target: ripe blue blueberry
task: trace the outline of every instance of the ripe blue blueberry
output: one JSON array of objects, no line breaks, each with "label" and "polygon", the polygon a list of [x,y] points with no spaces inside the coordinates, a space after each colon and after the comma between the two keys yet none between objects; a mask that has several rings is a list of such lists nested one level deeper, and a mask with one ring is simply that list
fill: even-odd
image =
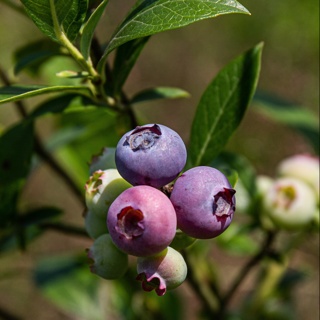
[{"label": "ripe blue blueberry", "polygon": [[128,189],[121,193],[110,206],[107,217],[107,223],[110,235],[115,245],[125,253],[136,256],[148,256],[156,254],[165,249],[171,242],[175,235],[176,227],[176,215],[172,204],[168,198],[161,191],[149,186],[136,186]]},{"label": "ripe blue blueberry", "polygon": [[164,186],[175,179],[185,166],[187,157],[186,148],[180,136],[173,130],[163,125],[153,124],[148,124],[143,126],[137,127],[133,130],[125,134],[120,140],[117,145],[115,159],[117,168],[122,177],[133,185],[148,185],[157,188]]},{"label": "ripe blue blueberry", "polygon": [[170,198],[176,211],[177,217],[177,227],[190,236],[199,239],[207,239],[215,237],[222,233],[228,227],[232,220],[235,209],[235,190],[231,186],[226,177],[218,170],[212,167],[200,166],[191,169],[182,174],[176,181]]}]

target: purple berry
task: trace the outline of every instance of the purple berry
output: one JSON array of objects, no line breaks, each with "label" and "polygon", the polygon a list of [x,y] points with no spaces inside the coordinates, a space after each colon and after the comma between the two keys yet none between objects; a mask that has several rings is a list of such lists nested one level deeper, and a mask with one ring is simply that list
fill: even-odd
[{"label": "purple berry", "polygon": [[187,171],[180,176],[175,183],[170,199],[172,202],[176,211],[178,228],[190,236],[199,239],[207,239],[215,237],[222,233],[228,227],[232,220],[235,209],[235,190],[231,186],[226,177],[218,170],[211,167],[202,166],[195,167]]},{"label": "purple berry", "polygon": [[165,249],[171,242],[175,235],[176,229],[176,215],[172,204],[168,198],[161,191],[149,186],[136,186],[128,189],[121,193],[110,206],[107,217],[107,223],[109,231],[113,241],[117,247],[128,254],[136,256],[148,256],[156,254]]},{"label": "purple berry", "polygon": [[179,252],[175,250],[169,247],[157,255],[150,257],[139,257],[137,260],[137,267],[138,275],[136,279],[142,282],[142,287],[144,291],[152,291],[154,288],[158,296],[163,296],[167,290],[173,289],[179,286],[185,280],[187,273],[187,266],[182,256]]},{"label": "purple berry", "polygon": [[137,127],[133,130],[125,134],[120,140],[117,145],[115,159],[118,170],[122,177],[133,185],[148,185],[158,188],[163,186],[174,180],[179,174],[185,166],[187,157],[186,148],[180,136],[173,130],[163,125],[153,124],[148,124],[143,126]]}]

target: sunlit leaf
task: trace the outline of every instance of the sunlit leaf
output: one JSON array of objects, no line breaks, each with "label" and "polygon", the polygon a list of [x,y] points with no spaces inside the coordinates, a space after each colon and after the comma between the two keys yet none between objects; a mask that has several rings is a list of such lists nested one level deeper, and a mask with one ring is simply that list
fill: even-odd
[{"label": "sunlit leaf", "polygon": [[201,98],[193,121],[191,133],[189,155],[193,166],[208,164],[211,161],[220,153],[230,137],[240,123],[251,100],[255,91],[258,80],[260,68],[260,62],[263,44],[259,44],[238,57],[228,64],[214,79],[207,88]]},{"label": "sunlit leaf", "polygon": [[0,88],[0,104],[5,104],[3,103],[18,101],[23,99],[30,98],[36,96],[50,93],[63,92],[69,92],[81,94],[85,95],[90,96],[90,89],[85,86],[37,86],[9,86]]},{"label": "sunlit leaf", "polygon": [[215,17],[220,15],[234,13],[250,13],[239,2],[227,0],[140,0],[132,9],[125,19],[116,30],[111,39],[99,64],[101,69],[108,54],[114,49],[124,43],[131,40],[148,36],[161,32],[182,27],[201,20]]},{"label": "sunlit leaf", "polygon": [[21,0],[29,16],[41,31],[52,39],[59,42],[59,33],[62,32],[66,34],[70,41],[72,41],[76,38],[85,18],[88,5],[88,0]]},{"label": "sunlit leaf", "polygon": [[156,87],[154,88],[146,89],[138,93],[131,99],[131,103],[133,103],[133,104],[142,102],[147,101],[159,99],[171,99],[186,98],[190,96],[188,92],[179,88],[167,87]]}]

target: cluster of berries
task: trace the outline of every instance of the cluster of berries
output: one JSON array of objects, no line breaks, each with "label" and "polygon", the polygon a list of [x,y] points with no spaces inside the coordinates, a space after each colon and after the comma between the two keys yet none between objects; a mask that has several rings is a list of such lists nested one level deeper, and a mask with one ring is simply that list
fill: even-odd
[{"label": "cluster of berries", "polygon": [[[163,295],[167,290],[179,286],[186,278],[187,266],[179,250],[191,244],[196,239],[207,239],[216,237],[230,225],[235,209],[235,192],[225,176],[215,168],[203,166],[195,167],[181,174],[187,160],[186,148],[180,136],[170,128],[157,124],[148,124],[134,129],[123,136],[118,143],[115,153],[115,169],[97,170],[97,158],[94,164],[95,169],[86,185],[86,203],[88,211],[85,217],[87,231],[95,240],[87,255],[92,260],[91,271],[108,280],[123,276],[128,266],[128,255],[137,256],[137,280],[141,280],[143,289],[147,291],[155,290],[158,295]],[[109,155],[105,154],[100,158],[107,159]]]}]

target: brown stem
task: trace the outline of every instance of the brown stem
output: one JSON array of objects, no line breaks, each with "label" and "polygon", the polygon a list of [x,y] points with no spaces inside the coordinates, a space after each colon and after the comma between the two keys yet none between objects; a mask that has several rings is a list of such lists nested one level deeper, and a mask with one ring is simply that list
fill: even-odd
[{"label": "brown stem", "polygon": [[52,230],[70,235],[73,235],[82,237],[89,238],[89,237],[86,231],[82,228],[74,226],[61,223],[43,223],[39,225],[41,229],[50,230]]},{"label": "brown stem", "polygon": [[220,316],[218,319],[223,319],[223,314],[229,302],[232,298],[241,284],[250,272],[263,258],[269,254],[270,248],[275,238],[275,233],[269,231],[266,236],[265,240],[259,252],[250,259],[243,267],[240,271],[221,301]]},{"label": "brown stem", "polygon": [[[213,318],[217,311],[214,308],[210,302],[208,296],[203,292],[203,288],[202,285],[196,275],[194,271],[194,267],[191,262],[186,252],[181,252],[187,265],[188,272],[187,275],[187,280],[196,294],[200,299],[203,306],[203,310],[204,314]],[[219,293],[216,297],[218,301],[220,300]],[[216,293],[218,292],[213,292]]]},{"label": "brown stem", "polygon": [[[36,154],[42,158],[42,160],[46,162],[62,179],[80,202],[84,205],[84,196],[72,179],[67,173],[60,165],[45,148],[42,143],[38,135],[35,132],[34,137],[34,147]],[[15,104],[17,110],[23,119],[28,116],[26,109],[22,101],[16,101]],[[8,86],[13,85],[9,79],[3,69],[0,66],[0,77],[4,84]]]}]

